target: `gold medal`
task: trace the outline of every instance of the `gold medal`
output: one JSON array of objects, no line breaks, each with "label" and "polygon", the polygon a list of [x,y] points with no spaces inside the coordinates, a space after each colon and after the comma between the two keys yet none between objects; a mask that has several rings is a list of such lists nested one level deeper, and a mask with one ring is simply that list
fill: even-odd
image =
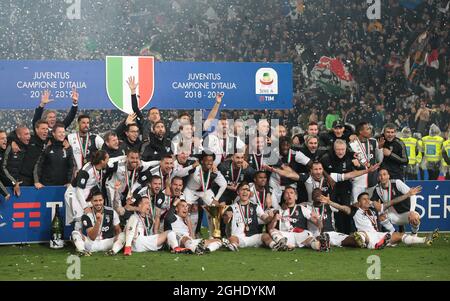
[{"label": "gold medal", "polygon": [[87,162],[87,159],[83,159],[83,165],[87,164],[88,160]]},{"label": "gold medal", "polygon": [[249,226],[247,224],[245,227],[245,231],[248,232],[249,232]]}]

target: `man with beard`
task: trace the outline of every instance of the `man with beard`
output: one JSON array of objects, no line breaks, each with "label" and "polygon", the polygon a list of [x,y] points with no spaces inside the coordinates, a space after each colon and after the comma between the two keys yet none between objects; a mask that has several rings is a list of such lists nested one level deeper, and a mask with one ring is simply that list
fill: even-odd
[{"label": "man with beard", "polygon": [[[303,167],[303,165],[297,162],[296,159],[297,154],[300,155],[307,160],[312,163],[308,158],[301,153],[296,151],[292,149],[291,143],[289,138],[285,137],[281,137],[279,141],[279,153],[280,159],[277,165],[275,166],[280,167],[283,165],[287,165],[293,169],[294,171],[299,172]],[[272,195],[274,199],[274,203],[279,204],[281,203],[281,196],[285,188],[289,186],[297,188],[297,184],[295,181],[285,177],[283,177],[276,173],[272,173],[270,176],[270,181],[269,185],[272,190]],[[303,194],[306,196],[306,190]],[[304,200],[306,197],[302,197]]]},{"label": "man with beard", "polygon": [[[312,162],[317,161],[319,161],[322,156],[325,152],[324,150],[319,149],[319,141],[318,136],[314,136],[308,135],[306,136],[305,137],[305,143],[298,150],[311,160]],[[307,166],[303,164],[303,167],[305,171],[307,170]]]},{"label": "man with beard", "polygon": [[[183,179],[176,176],[171,179],[171,185],[169,190],[166,189],[162,191],[162,198],[158,195],[156,203],[155,229],[163,230],[163,225],[164,219],[170,209],[176,204],[177,200],[185,200],[183,192]],[[187,220],[190,222],[190,219]]]},{"label": "man with beard", "polygon": [[243,152],[237,152],[232,155],[231,160],[226,160],[219,164],[218,169],[222,174],[227,182],[227,188],[220,198],[219,202],[224,203],[230,206],[235,199],[237,195],[236,191],[239,184],[243,181],[248,181],[252,179],[254,171],[245,161]]},{"label": "man with beard", "polygon": [[172,231],[167,231],[159,233],[155,223],[156,213],[156,207],[154,202],[146,196],[138,196],[132,205],[136,207],[135,213],[128,219],[125,232],[125,237],[124,256],[130,256],[134,252],[158,251],[163,247],[166,241],[168,242],[169,246],[177,246],[176,234]]},{"label": "man with beard", "polygon": [[[157,165],[151,168],[149,171],[151,175],[158,175],[162,180],[162,189],[170,188],[170,183],[171,179],[175,176],[174,169],[174,160],[172,155],[171,154],[167,154],[163,156],[162,157]],[[153,161],[151,162],[155,162],[157,161]]]},{"label": "man with beard", "polygon": [[[202,221],[198,219],[198,206],[200,205],[199,201],[200,199],[205,206],[218,206],[221,197],[227,187],[227,182],[220,171],[216,171],[213,169],[213,165],[215,158],[215,154],[203,152],[200,158],[200,164],[189,175],[186,187],[184,193],[186,200],[190,207],[190,215],[194,229],[199,230],[196,225]],[[212,189],[213,184],[217,184],[219,188],[216,194]],[[179,176],[179,173],[175,174]]]},{"label": "man with beard", "polygon": [[80,255],[85,256],[90,256],[92,252],[97,252],[101,251],[105,252],[109,255],[115,255],[121,250],[125,242],[125,235],[121,230],[119,223],[119,218],[117,214],[112,208],[105,206],[103,196],[100,190],[95,187],[91,192],[87,200],[92,204],[92,209],[81,217],[82,224],[83,226],[82,231],[75,229],[72,233],[73,242]]},{"label": "man with beard", "polygon": [[335,209],[326,204],[322,203],[321,201],[325,196],[322,195],[322,191],[318,188],[313,190],[313,204],[309,204],[305,205],[311,212],[315,212],[318,217],[319,223],[313,223],[308,220],[308,230],[316,237],[322,233],[326,233],[329,237],[331,246],[340,247],[358,247],[357,243],[354,236],[346,234],[340,232],[335,230],[333,217],[338,210]]},{"label": "man with beard", "polygon": [[250,188],[247,182],[243,182],[238,186],[237,190],[239,198],[236,202],[227,209],[223,215],[223,219],[226,224],[231,223],[231,234],[228,239],[224,239],[224,244],[230,251],[237,251],[241,248],[256,247],[265,246],[270,248],[275,251],[284,248],[286,244],[286,239],[280,238],[276,243],[268,233],[261,233],[258,223],[258,218],[267,223],[271,222],[273,218],[273,212],[265,213],[260,206],[257,205],[250,202]]},{"label": "man with beard", "polygon": [[[264,171],[257,171],[254,175],[252,183],[249,183],[250,191],[251,191],[250,202],[256,205],[262,209],[266,213],[280,208],[279,202],[273,199],[273,195],[272,188],[268,183],[268,174]],[[262,219],[258,218],[258,223],[261,233],[264,227],[265,223]]]},{"label": "man with beard", "polygon": [[[367,169],[374,165],[383,162],[383,151],[379,145],[378,141],[372,137],[372,130],[368,122],[360,122],[356,127],[356,132],[357,138],[350,137],[352,150],[356,153],[361,164]],[[352,190],[353,202],[356,202],[358,195],[362,192],[367,192],[375,186],[377,182],[377,174],[375,170],[372,172],[366,173],[354,179]]]},{"label": "man with beard", "polygon": [[149,137],[149,141],[143,144],[141,150],[141,159],[145,161],[160,160],[162,155],[171,154],[171,140],[166,137],[166,131],[164,123],[161,121],[157,121],[153,126],[153,131]]},{"label": "man with beard", "polygon": [[[114,161],[109,163],[108,166],[108,178],[105,184],[108,200],[113,203],[113,208],[122,216],[126,219],[129,217],[129,212],[127,215],[127,210],[135,209],[135,207],[131,206],[133,193],[139,190],[142,185],[147,180],[142,178],[147,176],[147,171],[157,163],[155,162],[147,162],[139,160],[139,150],[131,149],[127,151],[127,156],[116,157]],[[120,182],[121,184],[117,191],[117,196],[115,190],[115,182]],[[121,199],[115,199],[115,197],[119,197]]]},{"label": "man with beard", "polygon": [[320,218],[317,213],[304,206],[297,203],[297,193],[295,189],[291,187],[287,187],[283,193],[283,208],[280,213],[276,212],[274,217],[279,223],[276,225],[268,227],[271,237],[276,241],[280,242],[284,239],[286,247],[282,247],[283,250],[291,250],[296,247],[300,248],[307,247],[317,251],[329,251],[330,247],[330,240],[329,235],[325,234],[324,235],[320,234],[315,237],[313,235],[307,228],[308,222],[311,222],[317,225],[320,225]]},{"label": "man with beard", "polygon": [[[101,191],[103,182],[104,170],[108,166],[109,156],[105,151],[99,149],[93,156],[90,162],[84,165],[72,182],[68,187],[64,195],[66,218],[65,217],[66,224],[73,224],[76,231],[80,231],[82,227],[81,221],[82,215],[91,212],[90,204],[87,200],[92,188],[96,187]],[[103,206],[104,199],[102,195],[102,204]]]},{"label": "man with beard", "polygon": [[78,124],[78,131],[67,136],[67,139],[72,149],[73,154],[75,162],[75,172],[81,169],[83,165],[90,161],[93,154],[97,151],[103,147],[104,141],[99,135],[93,134],[89,132],[90,124],[90,117],[84,114],[79,116],[77,120]]},{"label": "man with beard", "polygon": [[404,180],[404,168],[408,163],[408,158],[405,144],[401,140],[396,137],[396,125],[389,123],[384,126],[383,132],[383,136],[380,140],[380,147],[382,147],[383,155],[383,159],[381,167],[387,169],[392,179],[397,179]]},{"label": "man with beard", "polygon": [[[417,198],[416,194],[421,192],[421,186],[411,189],[402,181],[398,179],[390,179],[390,175],[387,169],[383,168],[380,168],[378,176],[378,183],[375,187],[371,200],[378,203],[373,205],[383,208],[377,211],[384,214],[380,217],[381,225],[390,232],[394,232],[395,230],[393,224],[403,227],[408,224],[411,226],[412,234],[417,234],[420,223],[420,217],[416,209]],[[407,195],[406,199],[400,203],[392,206],[390,203],[395,198],[403,195]],[[404,228],[400,228],[400,232],[404,232]]]}]

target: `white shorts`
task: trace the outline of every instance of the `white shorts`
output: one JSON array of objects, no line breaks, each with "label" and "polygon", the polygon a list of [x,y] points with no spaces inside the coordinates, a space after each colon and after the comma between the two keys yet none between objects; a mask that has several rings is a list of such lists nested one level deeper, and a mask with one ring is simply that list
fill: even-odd
[{"label": "white shorts", "polygon": [[138,236],[132,245],[132,248],[133,252],[157,251],[162,248],[162,245],[158,247],[157,240],[158,242],[158,234],[157,234],[149,236],[141,235]]},{"label": "white shorts", "polygon": [[65,205],[65,215],[66,225],[70,225],[75,219],[80,220],[84,213],[84,209],[82,208],[81,203],[78,199],[75,190],[72,186],[69,186],[64,195]]},{"label": "white shorts", "polygon": [[390,222],[393,224],[401,226],[402,225],[408,225],[409,223],[408,216],[409,218],[409,211],[400,214],[398,213],[391,207],[392,208],[388,208],[388,211],[387,216]]},{"label": "white shorts", "polygon": [[366,233],[369,240],[368,243],[366,239],[367,250],[368,249],[375,249],[376,244],[377,244],[383,240],[387,234],[390,234],[387,232],[376,232],[372,231],[370,232],[364,232]]},{"label": "white shorts", "polygon": [[299,233],[295,232],[280,231],[283,236],[287,238],[287,243],[289,246],[293,246],[299,248],[300,248],[304,247],[303,242],[307,239],[313,236],[311,232],[307,230],[303,230],[305,231]]},{"label": "white shorts", "polygon": [[215,195],[213,191],[212,190],[208,190],[205,192],[194,191],[187,188],[184,191],[184,193],[185,199],[188,204],[198,204],[198,199],[202,199],[205,204],[209,206],[212,202]]},{"label": "white shorts", "polygon": [[[176,238],[179,246],[181,246],[181,243],[184,238],[189,238],[187,239],[191,240],[194,245],[196,245],[203,239],[194,239],[187,235],[181,234],[176,233]],[[182,246],[185,247],[185,245]]]},{"label": "white shorts", "polygon": [[346,234],[341,233],[333,231],[328,231],[330,232],[324,232],[327,233],[329,235],[330,239],[330,245],[333,246],[341,247],[342,243],[342,241],[348,237],[348,235]]},{"label": "white shorts", "polygon": [[113,246],[114,242],[114,238],[105,239],[92,241],[87,236],[85,242],[85,247],[86,251],[91,252],[105,252],[111,250]]},{"label": "white shorts", "polygon": [[242,235],[236,236],[239,240],[239,246],[240,248],[253,247],[259,247],[263,245],[262,239],[262,234],[256,234],[249,237]]}]

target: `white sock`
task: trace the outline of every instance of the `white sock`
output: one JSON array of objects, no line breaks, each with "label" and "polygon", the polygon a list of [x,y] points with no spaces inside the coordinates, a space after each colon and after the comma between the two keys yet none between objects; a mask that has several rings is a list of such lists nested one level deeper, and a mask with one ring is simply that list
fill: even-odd
[{"label": "white sock", "polygon": [[129,219],[126,225],[125,230],[125,245],[126,247],[130,247],[134,238],[136,233],[136,229],[138,221],[136,216],[134,215],[132,215]]},{"label": "white sock", "polygon": [[81,233],[77,231],[73,231],[72,234],[72,240],[78,252],[84,252],[85,250],[85,244],[82,238],[82,234]]},{"label": "white sock", "polygon": [[175,232],[173,231],[169,231],[169,233],[167,235],[167,241],[169,246],[172,250],[179,246],[176,236]]},{"label": "white sock", "polygon": [[81,233],[82,231],[82,224],[80,219],[79,218],[75,218],[77,219],[74,219],[74,231],[77,231]]},{"label": "white sock", "polygon": [[193,240],[191,239],[185,242],[185,247],[189,249],[193,252],[195,252],[195,250],[200,240],[199,239],[197,240]]},{"label": "white sock", "polygon": [[208,244],[207,248],[212,252],[213,252],[219,249],[222,245],[222,243],[217,241],[215,241],[213,242],[209,244]]},{"label": "white sock", "polygon": [[409,225],[411,226],[411,230],[412,234],[417,234],[419,230],[420,226],[420,222],[417,226]]},{"label": "white sock", "polygon": [[121,232],[118,236],[117,240],[114,243],[112,249],[112,251],[116,254],[122,249],[125,243],[125,233],[123,232]]},{"label": "white sock", "polygon": [[405,234],[405,235],[402,236],[402,240],[404,243],[408,245],[413,244],[418,244],[425,243],[426,238],[424,237],[417,237]]},{"label": "white sock", "polygon": [[191,222],[192,226],[192,230],[195,232],[198,222],[198,211],[196,212],[191,212],[190,215]]},{"label": "white sock", "polygon": [[320,250],[320,242],[314,239],[310,244],[311,248],[314,250]]},{"label": "white sock", "polygon": [[390,232],[390,233],[395,232],[395,229],[392,224],[388,219],[384,219],[386,220],[380,222],[380,224]]},{"label": "white sock", "polygon": [[276,242],[278,242],[284,237],[281,232],[277,230],[273,230],[271,233],[271,235],[272,239]]}]

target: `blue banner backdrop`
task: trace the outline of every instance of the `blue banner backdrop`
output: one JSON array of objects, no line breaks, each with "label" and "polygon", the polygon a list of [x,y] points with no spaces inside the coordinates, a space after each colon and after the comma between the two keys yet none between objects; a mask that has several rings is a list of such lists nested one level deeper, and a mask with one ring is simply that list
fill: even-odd
[{"label": "blue banner backdrop", "polygon": [[[154,94],[147,108],[155,106],[161,109],[210,109],[214,105],[216,92],[224,92],[225,96],[223,102],[222,109],[288,109],[292,107],[293,92],[292,63],[221,63],[199,62],[156,62],[154,70]],[[87,109],[115,109],[107,95],[105,73],[105,61],[42,61],[22,60],[14,61],[0,60],[0,87],[2,94],[0,101],[0,109],[31,109],[36,107],[39,103],[42,91],[47,89],[51,91],[51,96],[55,101],[49,104],[47,108],[60,109],[67,109],[71,103],[70,99],[72,86],[76,86],[80,95],[80,108]],[[266,90],[268,84],[271,88]]]},{"label": "blue banner backdrop", "polygon": [[[64,187],[46,187],[40,190],[30,187],[22,187],[22,194],[20,198],[12,197],[7,203],[2,197],[0,200],[0,244],[5,244],[39,242],[48,242],[50,238],[50,230],[52,218],[56,204],[64,206]],[[422,193],[419,195],[416,209],[421,216],[421,221],[420,232],[428,232],[438,228],[442,231],[450,231],[450,185],[445,181],[410,181],[406,183],[411,187],[419,185],[423,187]],[[64,232],[66,240],[70,234],[70,228],[66,227]],[[64,208],[60,208],[60,215],[64,223]]]},{"label": "blue banner backdrop", "polygon": [[[21,187],[21,197],[12,196],[9,201],[5,201],[3,197],[0,197],[0,244],[26,243],[50,241],[51,231],[51,222],[55,213],[56,205],[59,205],[59,211],[63,224],[65,219],[64,196],[66,187],[48,187],[38,190],[33,187]],[[64,236],[67,240],[70,233],[70,227],[65,227],[64,232]]]}]

